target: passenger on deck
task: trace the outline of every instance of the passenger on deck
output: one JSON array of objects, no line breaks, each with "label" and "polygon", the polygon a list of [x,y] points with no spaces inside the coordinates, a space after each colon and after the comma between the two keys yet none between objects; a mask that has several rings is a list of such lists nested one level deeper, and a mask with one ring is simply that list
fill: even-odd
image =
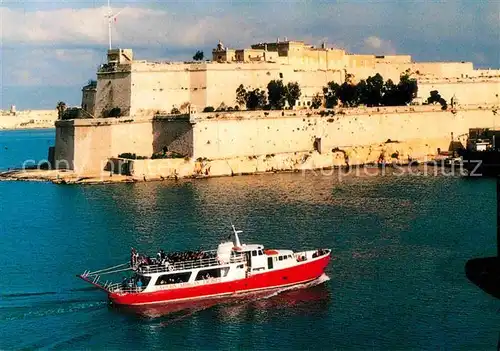
[{"label": "passenger on deck", "polygon": [[130,262],[131,266],[135,266],[137,263],[137,251],[132,246],[131,251],[130,261],[131,260]]}]

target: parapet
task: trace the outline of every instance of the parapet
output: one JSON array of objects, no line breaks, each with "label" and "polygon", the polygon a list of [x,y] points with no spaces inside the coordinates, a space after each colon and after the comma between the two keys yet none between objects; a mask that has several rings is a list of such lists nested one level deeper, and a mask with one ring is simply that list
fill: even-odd
[{"label": "parapet", "polygon": [[133,50],[131,49],[109,49],[107,55],[108,63],[121,65],[122,64],[131,64],[133,60]]}]

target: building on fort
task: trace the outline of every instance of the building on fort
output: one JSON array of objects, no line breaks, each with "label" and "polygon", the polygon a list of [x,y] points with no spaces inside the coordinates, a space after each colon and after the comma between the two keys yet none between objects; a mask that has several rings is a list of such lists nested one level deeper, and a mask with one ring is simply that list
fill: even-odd
[{"label": "building on fort", "polygon": [[286,82],[298,82],[303,93],[297,105],[307,107],[314,95],[321,94],[324,86],[332,80],[340,84],[345,81],[348,74],[358,81],[379,73],[385,80],[390,79],[397,82],[402,73],[409,72],[419,83],[419,100],[426,100],[431,90],[437,90],[449,102],[453,96],[463,104],[497,103],[500,70],[476,70],[471,62],[413,62],[411,55],[363,55],[351,54],[342,49],[330,48],[325,44],[315,47],[301,41],[279,40],[275,42],[254,44],[245,49],[228,48],[221,42],[212,50],[212,61],[192,62],[158,62],[135,60],[132,49],[114,49],[108,51],[108,61],[97,70],[97,84],[83,87],[82,108],[96,118],[107,115],[112,108],[119,108],[124,116],[138,117],[170,112],[174,108],[182,110],[188,106],[200,110],[207,106],[217,107],[221,105],[236,106],[236,89],[241,83],[247,88],[265,89],[269,81],[280,79]]},{"label": "building on fort", "polygon": [[[382,157],[389,161],[413,159],[424,160],[463,139],[470,128],[488,128],[500,125],[499,103],[500,85],[500,70],[475,70],[471,62],[414,62],[410,55],[356,55],[337,48],[330,48],[325,44],[315,47],[300,41],[278,40],[273,43],[259,43],[245,49],[232,49],[219,42],[212,52],[212,60],[197,62],[156,62],[136,60],[131,49],[108,50],[107,62],[98,69],[96,81],[92,81],[83,88],[82,107],[91,118],[56,121],[56,141],[51,160],[56,168],[67,168],[80,175],[110,174],[109,168],[125,154],[141,156],[141,160],[126,160],[128,172],[140,179],[161,179],[165,177],[227,175],[268,171],[325,168],[337,165],[377,162]],[[446,110],[434,105],[337,108],[333,111],[308,109],[308,102],[331,81],[342,83],[348,78],[358,81],[377,74],[397,82],[402,73],[408,73],[418,81],[418,99],[424,102],[434,89],[453,106]],[[281,79],[285,83],[297,81],[303,94],[292,111],[244,111],[197,113],[205,107],[236,106],[236,89],[241,83],[247,88],[266,89],[268,81]],[[166,157],[166,151],[182,156],[177,159]],[[180,109],[180,114],[170,114],[173,108]]]}]

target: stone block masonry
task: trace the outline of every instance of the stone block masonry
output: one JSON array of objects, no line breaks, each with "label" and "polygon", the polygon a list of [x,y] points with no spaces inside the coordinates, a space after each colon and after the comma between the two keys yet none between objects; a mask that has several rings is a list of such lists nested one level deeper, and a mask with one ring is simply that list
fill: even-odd
[{"label": "stone block masonry", "polygon": [[[91,119],[56,122],[56,135],[55,158],[62,165],[66,159],[68,168],[81,175],[98,175],[103,172],[109,159],[124,153],[134,153],[139,156],[150,157],[154,153],[166,150],[182,154],[192,166],[176,160],[183,167],[179,174],[196,174],[194,162],[210,162],[211,168],[207,174],[226,174],[240,168],[249,170],[268,169],[276,170],[303,167],[321,168],[344,163],[346,155],[352,164],[376,162],[382,153],[398,154],[401,159],[421,159],[437,153],[437,149],[448,150],[452,140],[464,142],[469,128],[491,128],[500,127],[500,117],[495,106],[483,107],[478,106],[465,109],[444,111],[435,106],[393,107],[339,110],[333,115],[320,115],[318,111],[263,111],[167,116],[150,119]],[[304,156],[318,154],[317,158],[301,161]],[[153,172],[157,177],[162,174],[155,167]],[[170,165],[165,172],[173,174]],[[285,162],[276,161],[283,158],[290,160]],[[254,166],[255,160],[261,160],[260,164]]]}]

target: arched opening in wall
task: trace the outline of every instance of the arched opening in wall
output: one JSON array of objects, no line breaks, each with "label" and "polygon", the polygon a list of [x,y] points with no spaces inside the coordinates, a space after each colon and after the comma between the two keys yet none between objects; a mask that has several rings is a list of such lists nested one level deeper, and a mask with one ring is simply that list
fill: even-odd
[{"label": "arched opening in wall", "polygon": [[279,76],[282,80],[283,76],[283,73],[279,73]]},{"label": "arched opening in wall", "polygon": [[111,159],[113,160],[108,160],[105,167],[104,166],[104,171],[109,172],[109,175],[111,178],[113,174],[124,175],[131,175],[131,166],[132,162],[131,160],[119,159]]},{"label": "arched opening in wall", "polygon": [[314,151],[318,151],[316,152],[321,153],[321,138],[315,138],[315,140],[313,144]]},{"label": "arched opening in wall", "polygon": [[108,160],[104,168],[104,171],[109,172],[110,172],[110,177],[113,174],[117,174],[118,172],[118,170],[116,166],[115,168],[115,164],[112,160]]}]

